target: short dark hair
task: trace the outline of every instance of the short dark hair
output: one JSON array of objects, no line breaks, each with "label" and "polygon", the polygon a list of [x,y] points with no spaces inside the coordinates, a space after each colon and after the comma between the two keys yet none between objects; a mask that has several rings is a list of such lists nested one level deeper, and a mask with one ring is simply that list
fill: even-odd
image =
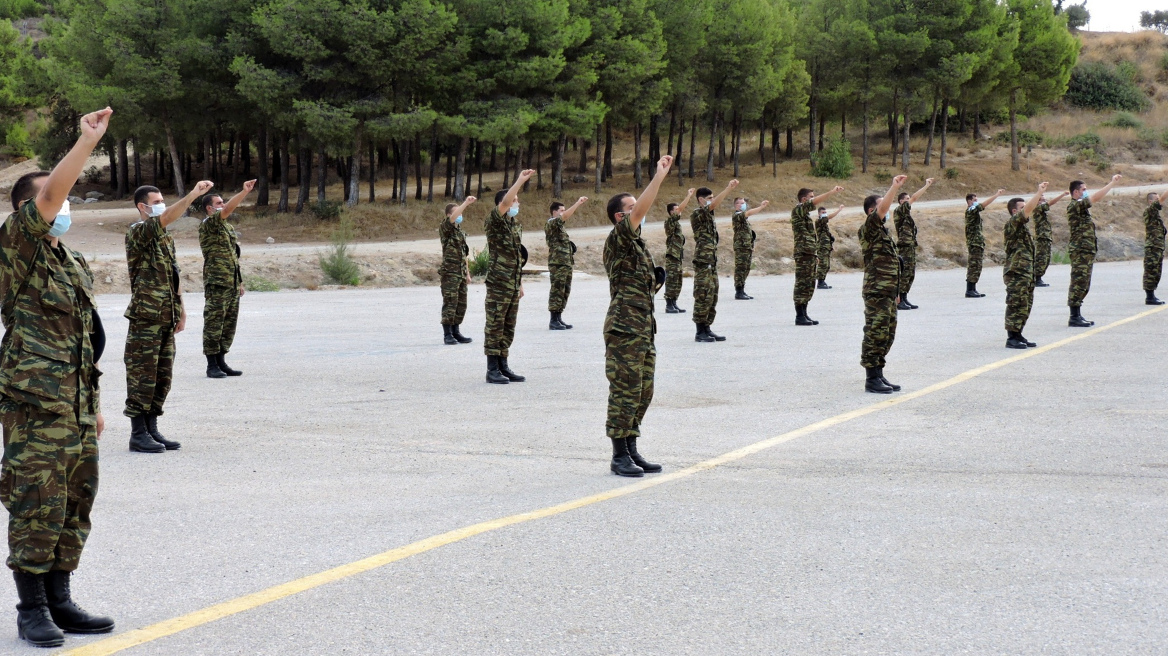
[{"label": "short dark hair", "polygon": [[495,195],[495,199],[494,199],[496,208],[500,204],[506,195],[508,190],[499,190]]},{"label": "short dark hair", "polygon": [[44,171],[34,171],[21,176],[12,187],[10,194],[13,210],[17,211],[22,203],[35,197],[35,181],[41,178],[48,177],[51,173]]},{"label": "short dark hair", "polygon": [[1158,197],[1158,195],[1154,192],[1149,192],[1146,197],[1147,200],[1151,201],[1155,201]]},{"label": "short dark hair", "polygon": [[699,187],[695,193],[695,197],[699,199],[714,195],[713,192],[709,187]]},{"label": "short dark hair", "polygon": [[748,200],[744,197],[735,197],[733,202],[736,203],[741,200],[741,201],[745,201]]},{"label": "short dark hair", "polygon": [[144,203],[151,193],[161,193],[160,189],[154,186],[144,185],[136,189],[133,195],[133,199],[135,207],[140,203]]},{"label": "short dark hair", "polygon": [[1085,183],[1080,180],[1075,180],[1070,183],[1069,191],[1072,193],[1080,188],[1085,187]]},{"label": "short dark hair", "polygon": [[550,212],[554,212],[558,209],[564,208],[565,204],[561,202],[555,201],[550,204]]},{"label": "short dark hair", "polygon": [[1012,215],[1017,211],[1018,207],[1025,204],[1025,200],[1020,197],[1016,197],[1009,200],[1007,206],[1008,212]]},{"label": "short dark hair", "polygon": [[209,193],[204,195],[200,201],[200,206],[205,212],[209,205],[213,204],[215,198],[221,198],[221,194],[215,193]]},{"label": "short dark hair", "polygon": [[976,194],[971,193],[966,195],[966,199],[967,203],[974,200],[976,198]]},{"label": "short dark hair", "polygon": [[678,207],[678,203],[669,203],[666,207],[668,215],[669,214],[673,214],[675,209]]},{"label": "short dark hair", "polygon": [[868,195],[864,201],[863,206],[865,214],[870,214],[877,206],[881,198],[879,195]]},{"label": "short dark hair", "polygon": [[445,212],[446,216],[450,216],[451,213],[454,208],[458,207],[458,205],[454,203],[448,203],[445,208]]},{"label": "short dark hair", "polygon": [[623,211],[623,199],[627,197],[632,197],[632,194],[626,193],[619,193],[611,197],[607,204],[606,212],[611,221],[615,226],[616,222],[615,215]]},{"label": "short dark hair", "polygon": [[813,192],[813,190],[806,188],[801,188],[797,193],[797,201],[801,203],[805,201],[805,197]]},{"label": "short dark hair", "polygon": [[898,196],[897,198],[898,202],[903,202],[905,198],[907,198],[911,197],[909,193],[905,192],[901,192]]}]

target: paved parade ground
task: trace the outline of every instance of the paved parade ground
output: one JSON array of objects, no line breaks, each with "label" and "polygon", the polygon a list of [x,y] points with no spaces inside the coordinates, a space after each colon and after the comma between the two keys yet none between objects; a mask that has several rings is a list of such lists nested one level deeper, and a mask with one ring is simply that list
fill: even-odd
[{"label": "paved parade ground", "polygon": [[[75,653],[176,654],[1162,654],[1168,644],[1168,355],[1168,311],[1143,305],[1139,262],[1099,264],[1083,312],[1096,329],[1067,328],[1068,266],[1052,266],[1025,334],[1041,346],[1024,352],[1004,349],[1002,270],[986,269],[979,299],[965,299],[963,270],[920,272],[911,297],[920,309],[903,313],[885,375],[905,390],[891,397],[864,393],[859,354],[862,325],[861,274],[831,275],[809,307],[819,327],[793,326],[792,276],[754,277],[746,287],[756,300],[737,302],[725,276],[714,330],[729,337],[723,344],[695,344],[691,316],[658,313],[656,397],[643,425],[640,451],[667,467],[662,475],[626,480],[607,473],[611,446],[604,433],[606,392],[601,328],[608,299],[606,280],[577,276],[565,319],[573,331],[547,331],[547,280],[528,281],[510,363],[528,382],[501,386],[484,384],[483,285],[471,286],[465,346],[442,345],[438,287],[246,294],[231,364],[245,372],[243,378],[208,380],[201,351],[202,295],[188,294],[189,328],[179,336],[175,383],[160,429],[184,447],[159,455],[129,453],[124,401],[125,295],[99,298],[111,345],[103,359],[102,398],[107,422],[93,531],[72,588],[81,606],[117,619],[115,635],[67,639]],[[0,653],[43,653],[21,644],[11,624],[0,639]],[[679,305],[692,310],[689,278]]]}]

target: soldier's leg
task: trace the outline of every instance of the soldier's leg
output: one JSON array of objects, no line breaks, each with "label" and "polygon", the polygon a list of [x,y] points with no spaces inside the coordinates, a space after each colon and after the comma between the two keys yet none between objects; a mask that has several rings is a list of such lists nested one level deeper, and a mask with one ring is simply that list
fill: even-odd
[{"label": "soldier's leg", "polygon": [[713,304],[713,284],[715,277],[708,265],[695,265],[693,284],[693,290],[694,306],[692,318],[696,324],[709,324],[712,304]]},{"label": "soldier's leg", "polygon": [[682,264],[681,260],[670,257],[667,255],[665,260],[666,278],[665,293],[664,297],[666,301],[675,301],[679,298],[682,288]]},{"label": "soldier's leg", "polygon": [[467,308],[468,296],[468,285],[465,278],[460,276],[457,288],[457,296],[453,311],[453,326],[459,326],[463,322]]},{"label": "soldier's leg", "polygon": [[[459,299],[459,284],[460,277],[453,274],[443,274],[440,285],[443,304],[442,303],[441,324],[445,326],[457,325],[457,311]],[[465,279],[461,281],[465,284]]]},{"label": "soldier's leg", "polygon": [[881,360],[880,345],[883,341],[882,331],[884,324],[881,317],[881,297],[874,295],[865,295],[863,298],[865,323],[863,333],[861,352],[861,365],[867,369],[879,367]]},{"label": "soldier's leg", "polygon": [[806,306],[812,298],[815,290],[816,255],[797,253],[795,257],[795,276],[793,296],[795,306]]},{"label": "soldier's leg", "polygon": [[1036,247],[1034,275],[1036,279],[1040,279],[1045,276],[1048,269],[1051,257],[1051,242],[1046,240],[1036,240]]},{"label": "soldier's leg", "polygon": [[150,414],[155,396],[155,389],[158,383],[159,359],[162,348],[158,326],[152,322],[134,319],[130,319],[124,356],[124,362],[126,371],[127,397],[124,414],[129,417],[138,417]]},{"label": "soldier's leg", "polygon": [[225,302],[225,311],[223,323],[223,330],[220,345],[221,350],[220,353],[225,354],[229,352],[232,347],[237,328],[240,306],[240,296],[237,288],[225,290],[226,297]]},{"label": "soldier's leg", "polygon": [[641,368],[641,385],[638,409],[636,415],[636,422],[637,432],[640,433],[640,425],[654,396],[655,362],[655,345],[651,336],[643,339],[648,343]]},{"label": "soldier's leg", "polygon": [[500,341],[500,356],[506,359],[509,355],[509,348],[514,339],[519,305],[519,292],[517,287],[504,302],[502,328],[502,333]]},{"label": "soldier's leg", "polygon": [[883,320],[886,327],[884,333],[884,341],[881,347],[882,351],[880,355],[880,367],[883,368],[886,363],[886,357],[893,345],[896,333],[898,316],[895,297],[883,297]]},{"label": "soldier's leg", "polygon": [[708,319],[707,323],[711,324],[715,321],[716,315],[716,311],[719,295],[720,279],[719,281],[716,265],[710,270],[709,277],[710,275],[711,296],[709,309],[707,315]]},{"label": "soldier's leg", "polygon": [[1073,308],[1080,307],[1089,292],[1094,259],[1094,254],[1074,251],[1069,253],[1071,264],[1071,278],[1068,296],[1068,305]]},{"label": "soldier's leg", "polygon": [[735,252],[734,285],[736,289],[740,289],[744,287],[750,270],[752,251],[736,247]]},{"label": "soldier's leg", "polygon": [[984,249],[977,247],[970,247],[968,254],[967,274],[966,283],[974,285],[979,281],[982,270],[984,254]]},{"label": "soldier's leg", "polygon": [[564,274],[566,268],[570,275],[570,268],[552,264],[549,268],[550,287],[549,292],[548,309],[550,313],[559,313],[563,311],[566,303],[566,282]]},{"label": "soldier's leg", "polygon": [[158,339],[160,343],[160,349],[158,353],[158,363],[156,383],[150,413],[160,417],[163,413],[163,406],[171,388],[173,377],[173,369],[176,351],[175,344],[175,335],[173,326],[158,326]]},{"label": "soldier's leg", "polygon": [[1143,289],[1147,292],[1154,292],[1157,288],[1162,276],[1162,268],[1164,251],[1161,249],[1146,249],[1144,260]]},{"label": "soldier's leg", "polygon": [[496,286],[488,285],[486,294],[485,307],[484,351],[487,356],[502,356],[503,315],[505,311],[504,303],[505,293]]},{"label": "soldier's leg", "polygon": [[915,280],[916,258],[915,251],[902,254],[903,267],[902,270],[900,292],[902,299],[906,299],[910,291]]},{"label": "soldier's leg", "polygon": [[[609,382],[609,393],[606,424],[606,433],[609,438],[618,439],[639,436],[639,423],[652,396],[653,372],[649,369],[649,381],[645,380],[647,359],[653,346],[651,339],[635,334],[611,332],[604,334],[606,349],[606,376]],[[648,400],[644,397],[648,385]]]},{"label": "soldier's leg", "polygon": [[819,281],[825,281],[827,273],[830,271],[830,253],[826,251],[818,251],[816,257],[816,279]]},{"label": "soldier's leg", "polygon": [[57,545],[54,569],[75,571],[91,527],[90,515],[98,487],[98,451],[95,428],[91,426],[81,426],[75,444],[70,444],[70,458],[66,469],[67,491],[67,503],[63,529]]},{"label": "soldier's leg", "polygon": [[1015,275],[1006,275],[1005,280],[1006,294],[1005,329],[1008,334],[1022,331],[1026,320],[1024,314],[1028,314],[1025,301],[1025,289],[1028,285],[1022,277]]},{"label": "soldier's leg", "polygon": [[226,311],[222,289],[214,285],[207,285],[204,290],[205,302],[204,308],[203,349],[204,355],[216,355],[221,352],[220,343],[223,335]]},{"label": "soldier's leg", "polygon": [[8,537],[10,552],[6,563],[10,569],[37,574],[47,573],[55,564],[57,545],[64,528],[68,498],[66,469],[70,456],[63,453],[70,441],[76,442],[78,429],[75,419],[52,414],[28,405],[16,404],[4,416],[4,454],[0,468],[0,499],[9,513],[9,528]]}]

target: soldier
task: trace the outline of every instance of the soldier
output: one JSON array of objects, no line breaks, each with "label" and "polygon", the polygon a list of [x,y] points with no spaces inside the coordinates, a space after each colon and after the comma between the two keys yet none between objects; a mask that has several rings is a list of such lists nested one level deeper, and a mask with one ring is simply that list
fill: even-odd
[{"label": "soldier", "polygon": [[113,619],[88,614],[72,602],[70,581],[91,529],[90,515],[98,485],[98,442],[105,424],[100,408],[97,363],[106,344],[92,290],[92,273],[82,255],[59,241],[71,225],[67,196],[108,127],[110,108],[82,116],[78,141],[51,173],[40,171],[19,177],[11,191],[13,212],[0,229],[0,315],[6,332],[0,345],[0,420],[3,424],[4,451],[0,476],[0,498],[9,512],[7,565],[12,570],[18,597],[18,637],[38,647],[56,647],[64,644],[64,633],[107,633],[114,629]]},{"label": "soldier", "polygon": [[1143,287],[1146,292],[1146,305],[1163,305],[1164,301],[1156,298],[1155,291],[1161,278],[1164,252],[1166,231],[1164,222],[1159,215],[1163,204],[1168,195],[1168,190],[1157,196],[1154,192],[1147,195],[1148,208],[1144,212],[1145,234],[1145,246]]},{"label": "soldier", "polygon": [[1035,287],[1048,287],[1051,286],[1042,279],[1050,265],[1052,241],[1052,232],[1048,214],[1051,206],[1058,203],[1061,199],[1069,195],[1067,191],[1056,196],[1053,201],[1047,202],[1044,195],[1033,213],[1035,244],[1035,261],[1034,265]]},{"label": "soldier", "polygon": [[652,399],[655,368],[655,344],[654,294],[664,279],[664,271],[654,267],[653,259],[641,235],[641,227],[671,166],[673,157],[666,155],[659,160],[655,174],[639,199],[627,193],[616,194],[609,201],[605,212],[614,226],[605,243],[603,259],[610,286],[610,303],[604,325],[606,375],[609,383],[606,432],[613,446],[610,470],[620,476],[637,477],[662,471],[663,466],[644,460],[637,448],[641,422]]},{"label": "soldier", "polygon": [[833,251],[835,239],[829,228],[829,221],[839,215],[844,206],[840,205],[835,212],[829,214],[827,209],[823,207],[818,208],[818,217],[815,223],[817,239],[817,249],[816,253],[817,261],[817,289],[832,289],[831,285],[826,285],[826,275],[830,272],[831,262],[831,255]]},{"label": "soldier", "polygon": [[563,203],[553,202],[550,207],[551,215],[545,226],[545,237],[548,248],[548,265],[551,284],[549,294],[550,330],[560,330],[571,329],[572,325],[563,322],[562,314],[570,294],[576,245],[570,241],[565,229],[565,223],[581,205],[588,201],[587,197],[580,197],[571,207],[565,208]]},{"label": "soldier", "polygon": [[497,191],[495,198],[495,205],[486,221],[486,230],[489,258],[488,271],[486,277],[486,321],[484,346],[488,367],[486,377],[488,383],[500,384],[525,381],[525,377],[512,372],[508,364],[509,348],[514,338],[519,301],[524,293],[521,277],[525,251],[522,246],[522,227],[516,219],[520,208],[518,194],[523,185],[534,174],[535,170],[522,170],[510,189]]},{"label": "soldier", "polygon": [[799,190],[797,197],[798,204],[791,211],[791,221],[794,243],[795,277],[793,294],[796,313],[795,326],[811,326],[819,323],[808,316],[807,307],[815,291],[818,241],[815,224],[811,216],[817,206],[827,198],[843,190],[843,186],[836,186],[831,190],[815,197],[813,190],[805,188]]},{"label": "soldier", "polygon": [[203,276],[205,297],[203,347],[207,362],[207,377],[215,379],[242,375],[241,371],[232,369],[225,363],[225,355],[230,350],[237,327],[240,300],[245,292],[239,263],[240,251],[237,235],[232,225],[225,222],[254,187],[256,180],[244,182],[242,190],[225,203],[219,194],[207,194],[200,203],[206,214],[199,228],[199,239],[204,262]]},{"label": "soldier", "polygon": [[981,213],[1003,193],[1003,188],[999,190],[984,203],[979,203],[976,193],[966,195],[967,207],[965,214],[965,228],[968,253],[967,275],[966,279],[967,285],[965,296],[969,298],[980,298],[986,295],[977,291],[976,286],[981,274],[984,255],[985,244],[982,223]]},{"label": "soldier", "polygon": [[725,337],[712,332],[710,327],[715,318],[719,284],[717,273],[717,247],[719,240],[714,214],[715,210],[730,192],[739,185],[738,180],[731,180],[725,189],[715,197],[712,190],[706,187],[698,188],[695,194],[699,205],[691,215],[691,227],[695,240],[695,252],[693,260],[694,272],[694,313],[692,317],[696,327],[695,341],[702,342],[725,341]]},{"label": "soldier", "polygon": [[1004,228],[1004,240],[1006,257],[1003,274],[1007,294],[1006,301],[1005,326],[1007,333],[1006,348],[1023,349],[1038,346],[1025,338],[1022,333],[1033,306],[1035,244],[1027,225],[1030,216],[1039,204],[1048,183],[1042,182],[1030,200],[1024,202],[1022,198],[1013,198],[1008,202],[1007,207],[1010,217]]},{"label": "soldier", "polygon": [[439,269],[441,294],[443,301],[441,319],[444,332],[444,344],[453,345],[471,343],[472,339],[461,334],[460,327],[466,313],[468,286],[471,280],[468,262],[469,250],[466,244],[466,237],[461,227],[465,210],[478,199],[473,196],[467,196],[462,204],[448,204],[445,209],[445,217],[438,229],[443,256],[443,260]]},{"label": "soldier", "polygon": [[1101,200],[1123,176],[1116,174],[1108,184],[1093,194],[1088,194],[1084,182],[1076,180],[1071,183],[1070,190],[1071,200],[1068,205],[1067,216],[1070,232],[1068,253],[1071,264],[1071,276],[1068,294],[1068,305],[1070,309],[1070,317],[1068,323],[1069,327],[1089,327],[1095,324],[1081,316],[1081,306],[1090,288],[1093,265],[1097,250],[1096,229],[1090,213],[1091,206]]},{"label": "soldier", "polygon": [[756,233],[751,229],[748,218],[765,209],[769,204],[769,200],[765,200],[758,206],[752,209],[748,209],[748,202],[746,198],[739,197],[734,200],[735,212],[732,217],[734,254],[735,260],[734,280],[736,291],[735,300],[753,300],[752,296],[747,295],[744,290],[745,283],[750,271]]},{"label": "soldier", "polygon": [[162,194],[155,186],[142,186],[134,192],[134,201],[141,219],[130,226],[125,239],[128,267],[131,284],[131,301],[125,313],[129,325],[124,355],[127,383],[127,396],[124,414],[131,419],[130,451],[156,453],[180,448],[181,443],[167,439],[157,430],[157,421],[171,386],[175,353],[175,335],[185,329],[186,315],[182,299],[174,242],[166,228],[185,213],[189,206],[212,188],[213,182],[203,180],[190,193],[168,208]]},{"label": "soldier", "polygon": [[916,255],[918,247],[917,236],[918,232],[914,220],[911,215],[911,207],[934,182],[934,178],[927,178],[923,187],[910,196],[907,192],[900,193],[897,200],[899,204],[893,212],[895,229],[897,234],[896,240],[898,253],[902,261],[900,300],[898,304],[898,310],[911,310],[919,307],[909,302],[908,294],[915,279]]},{"label": "soldier", "polygon": [[885,224],[887,214],[907,176],[897,175],[883,198],[872,194],[865,199],[863,207],[866,217],[858,233],[865,269],[862,292],[865,309],[865,323],[863,333],[861,364],[866,370],[866,392],[889,393],[900,390],[901,386],[890,383],[882,374],[886,356],[894,342],[897,319],[897,306],[899,299],[901,264],[896,248]]},{"label": "soldier", "polygon": [[684,309],[679,308],[676,303],[681,293],[683,275],[682,271],[685,239],[680,222],[682,215],[695,192],[695,188],[690,188],[681,203],[671,203],[667,205],[667,218],[664,225],[666,234],[666,249],[665,262],[666,278],[665,289],[666,313],[685,313]]}]

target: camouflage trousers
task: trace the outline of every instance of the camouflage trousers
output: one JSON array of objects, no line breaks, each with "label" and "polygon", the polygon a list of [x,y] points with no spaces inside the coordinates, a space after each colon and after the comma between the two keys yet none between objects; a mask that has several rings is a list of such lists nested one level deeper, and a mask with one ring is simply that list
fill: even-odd
[{"label": "camouflage trousers", "polygon": [[881,368],[885,366],[885,359],[893,344],[897,325],[897,303],[895,297],[884,295],[864,295],[864,304],[865,323],[863,331],[861,365],[866,368]]},{"label": "camouflage trousers", "polygon": [[916,260],[916,248],[900,252],[900,256],[902,261],[899,292],[902,297],[906,297],[911,289],[915,280]]},{"label": "camouflage trousers", "polygon": [[753,247],[748,248],[735,248],[734,257],[735,257],[734,278],[734,284],[736,288],[744,287],[751,270],[753,251]]},{"label": "camouflage trousers", "polygon": [[203,354],[208,355],[225,354],[230,350],[235,334],[238,320],[240,297],[238,288],[213,285],[207,285],[204,292],[205,296],[203,342]]},{"label": "camouflage trousers", "polygon": [[695,323],[710,325],[715,321],[719,286],[716,264],[702,264],[694,263],[693,291],[694,303],[692,318]]},{"label": "camouflage trousers", "polygon": [[793,297],[795,305],[807,305],[814,295],[815,289],[817,258],[816,254],[802,253],[794,253],[795,265],[795,275]]},{"label": "camouflage trousers", "polygon": [[606,350],[605,363],[606,375],[609,382],[609,393],[606,424],[606,433],[609,438],[616,439],[640,436],[640,424],[653,398],[654,388],[655,358],[656,354],[653,336],[618,332],[606,332],[604,336]]},{"label": "camouflage trousers", "polygon": [[1028,320],[1033,306],[1034,288],[1034,277],[1029,274],[1005,273],[1004,277],[1006,292],[1005,328],[1007,332],[1022,332]]},{"label": "camouflage trousers", "polygon": [[817,280],[822,281],[826,280],[826,275],[830,272],[831,264],[831,249],[817,251],[817,265],[816,276]]},{"label": "camouflage trousers", "polygon": [[520,293],[518,284],[514,286],[488,286],[485,305],[486,309],[486,320],[484,342],[484,351],[486,355],[508,357],[510,346],[514,340]]},{"label": "camouflage trousers", "polygon": [[128,332],[124,356],[127,382],[127,397],[124,415],[130,417],[163,414],[163,406],[171,388],[175,355],[175,339],[174,326],[170,324],[158,324],[150,321],[131,319]]},{"label": "camouflage trousers", "polygon": [[1070,284],[1068,294],[1068,306],[1073,307],[1081,306],[1090,289],[1095,254],[1091,252],[1077,251],[1070,251],[1069,255],[1071,266]]},{"label": "camouflage trousers", "polygon": [[666,301],[676,301],[679,297],[682,289],[683,277],[681,257],[673,258],[667,254],[665,258],[666,281],[664,297]]},{"label": "camouflage trousers", "polygon": [[441,324],[447,326],[461,325],[465,316],[467,305],[468,286],[465,275],[458,273],[442,273],[440,287],[443,301],[441,317]]},{"label": "camouflage trousers", "polygon": [[1155,291],[1161,279],[1164,253],[1164,249],[1146,249],[1144,259],[1143,289],[1146,291]]},{"label": "camouflage trousers", "polygon": [[982,271],[984,256],[984,247],[970,247],[968,251],[968,258],[966,282],[975,284],[979,281]]},{"label": "camouflage trousers", "polygon": [[570,295],[574,268],[570,265],[549,265],[550,287],[548,305],[549,312],[556,313],[563,312],[565,308]]},{"label": "camouflage trousers", "polygon": [[0,475],[0,498],[10,515],[8,537],[10,552],[6,563],[10,569],[40,574],[53,570],[72,571],[76,569],[91,527],[90,514],[98,488],[98,452],[95,427],[79,425],[76,416],[55,415],[25,404],[7,403],[3,418],[4,453]]},{"label": "camouflage trousers", "polygon": [[1036,280],[1045,276],[1051,260],[1052,244],[1051,240],[1041,239],[1037,239],[1035,242],[1034,276]]}]

